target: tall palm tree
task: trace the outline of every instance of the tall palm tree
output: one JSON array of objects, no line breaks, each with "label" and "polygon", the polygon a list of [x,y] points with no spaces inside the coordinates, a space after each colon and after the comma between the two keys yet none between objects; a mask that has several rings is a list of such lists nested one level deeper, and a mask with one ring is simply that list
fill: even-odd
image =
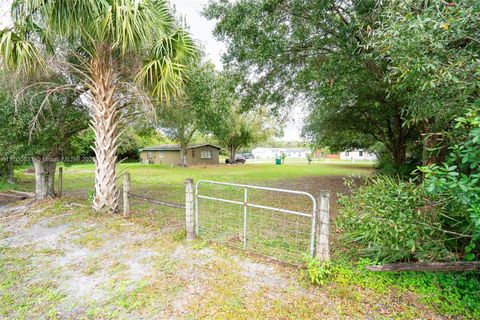
[{"label": "tall palm tree", "polygon": [[82,98],[89,109],[91,126],[95,134],[94,148],[96,156],[95,189],[93,208],[96,212],[117,212],[119,203],[119,192],[116,185],[117,140],[120,133],[122,121],[130,114],[127,110],[145,104],[144,100],[134,99],[140,88],[161,101],[169,100],[182,89],[187,67],[197,53],[190,37],[177,23],[172,12],[165,0],[15,0],[11,7],[13,26],[0,31],[0,56],[4,67],[15,70],[21,75],[29,75],[52,71],[62,73],[76,79],[73,89],[83,88],[84,92]]}]

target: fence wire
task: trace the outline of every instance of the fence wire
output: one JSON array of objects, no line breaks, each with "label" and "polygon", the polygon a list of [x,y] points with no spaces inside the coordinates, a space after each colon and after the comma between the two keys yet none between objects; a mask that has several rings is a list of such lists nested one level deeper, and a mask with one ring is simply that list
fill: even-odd
[{"label": "fence wire", "polygon": [[[260,208],[247,207],[246,218],[246,245],[244,250],[291,263],[301,263],[310,250],[312,218]],[[198,232],[200,237],[241,249],[244,249],[244,205],[238,204],[221,202],[217,200],[198,198]],[[311,199],[304,195],[296,195],[264,190],[248,189],[248,203],[301,212],[311,215],[313,210],[313,204]],[[240,202],[244,202],[244,188],[234,187],[222,185],[200,184],[198,191],[200,195]]]},{"label": "fence wire", "polygon": [[[136,217],[145,215],[160,228],[177,229],[179,230],[184,228],[185,220],[185,209],[180,206],[184,206],[185,202],[185,185],[181,183],[161,184],[157,184],[153,185],[137,182],[132,175],[130,194],[142,197],[140,198],[129,196],[130,204],[130,215]],[[177,208],[163,205],[158,203],[154,203],[155,201],[166,202],[180,205]]]},{"label": "fence wire", "polygon": [[[309,254],[311,238],[311,217],[300,216],[261,208],[247,207],[246,217],[247,228],[246,250],[255,253],[287,262],[296,264],[302,262],[305,255]],[[244,249],[244,188],[221,185],[201,184],[199,192],[203,195],[235,201],[242,204],[227,203],[206,199],[198,199],[198,229],[200,237],[240,249]],[[185,228],[185,209],[169,207],[149,202],[146,198],[185,205],[185,185],[181,183],[162,183],[145,181],[145,179],[137,180],[133,174],[131,180],[131,194],[140,195],[144,199],[130,198],[130,208],[131,216],[142,219],[146,219],[145,223],[153,223],[160,228],[179,230]],[[313,209],[312,201],[304,195],[296,195],[264,190],[248,189],[248,203],[301,212],[311,215]],[[67,168],[64,177],[64,192],[66,196],[83,198],[92,196],[94,177],[93,172],[80,176],[70,175]],[[119,178],[118,185],[121,197],[121,178]],[[119,208],[124,208],[121,200]]]},{"label": "fence wire", "polygon": [[[147,198],[161,201],[165,201],[184,205],[185,201],[185,185],[182,183],[159,183],[156,181],[150,181],[144,177],[139,178],[132,174],[130,183],[131,193],[144,197],[144,199],[138,199],[130,197],[130,209],[132,217],[145,217],[160,228],[167,227],[180,229],[184,227],[185,215],[185,210],[180,208],[174,208],[152,203],[146,200]],[[84,170],[76,169],[72,174],[70,167],[66,167],[63,172],[63,196],[68,197],[82,199],[91,199],[93,195],[95,179],[95,173],[93,169],[89,168]],[[117,186],[119,193],[119,207],[123,212],[123,199],[122,192],[123,172],[118,172],[117,177]],[[56,181],[58,184],[58,176]]]}]

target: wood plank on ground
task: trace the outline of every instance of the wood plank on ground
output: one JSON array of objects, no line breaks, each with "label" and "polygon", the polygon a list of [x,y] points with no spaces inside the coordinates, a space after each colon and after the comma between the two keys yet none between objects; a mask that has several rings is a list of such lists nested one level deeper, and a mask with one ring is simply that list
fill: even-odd
[{"label": "wood plank on ground", "polygon": [[380,271],[400,272],[401,271],[437,271],[441,272],[458,271],[480,271],[480,261],[459,261],[455,262],[426,262],[404,263],[394,263],[376,266],[366,266],[367,270],[379,272]]}]

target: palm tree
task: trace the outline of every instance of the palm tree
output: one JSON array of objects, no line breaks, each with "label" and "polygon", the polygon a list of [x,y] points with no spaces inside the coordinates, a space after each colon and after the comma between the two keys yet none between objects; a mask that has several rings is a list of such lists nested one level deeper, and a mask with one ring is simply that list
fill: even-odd
[{"label": "palm tree", "polygon": [[12,5],[13,26],[0,31],[0,55],[3,66],[24,76],[53,71],[68,75],[72,79],[76,79],[70,88],[83,90],[82,99],[89,109],[91,127],[96,135],[94,149],[96,156],[95,189],[93,208],[96,212],[117,212],[119,203],[119,192],[116,185],[117,140],[121,131],[120,127],[132,108],[146,105],[145,99],[135,99],[143,91],[163,102],[168,101],[181,90],[184,82],[186,67],[196,55],[196,50],[190,37],[176,22],[172,12],[165,0],[15,0]]}]

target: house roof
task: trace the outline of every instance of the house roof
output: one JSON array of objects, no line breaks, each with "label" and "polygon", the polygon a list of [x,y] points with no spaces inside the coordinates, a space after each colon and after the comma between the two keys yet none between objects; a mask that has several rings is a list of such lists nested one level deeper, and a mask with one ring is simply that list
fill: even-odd
[{"label": "house roof", "polygon": [[[181,149],[179,144],[165,144],[163,145],[154,146],[150,147],[146,147],[139,150],[141,151],[180,151]],[[193,144],[189,145],[187,149],[193,149],[205,146],[210,146],[217,149],[221,149],[221,148],[212,144],[204,143],[201,143],[197,144]]]}]

